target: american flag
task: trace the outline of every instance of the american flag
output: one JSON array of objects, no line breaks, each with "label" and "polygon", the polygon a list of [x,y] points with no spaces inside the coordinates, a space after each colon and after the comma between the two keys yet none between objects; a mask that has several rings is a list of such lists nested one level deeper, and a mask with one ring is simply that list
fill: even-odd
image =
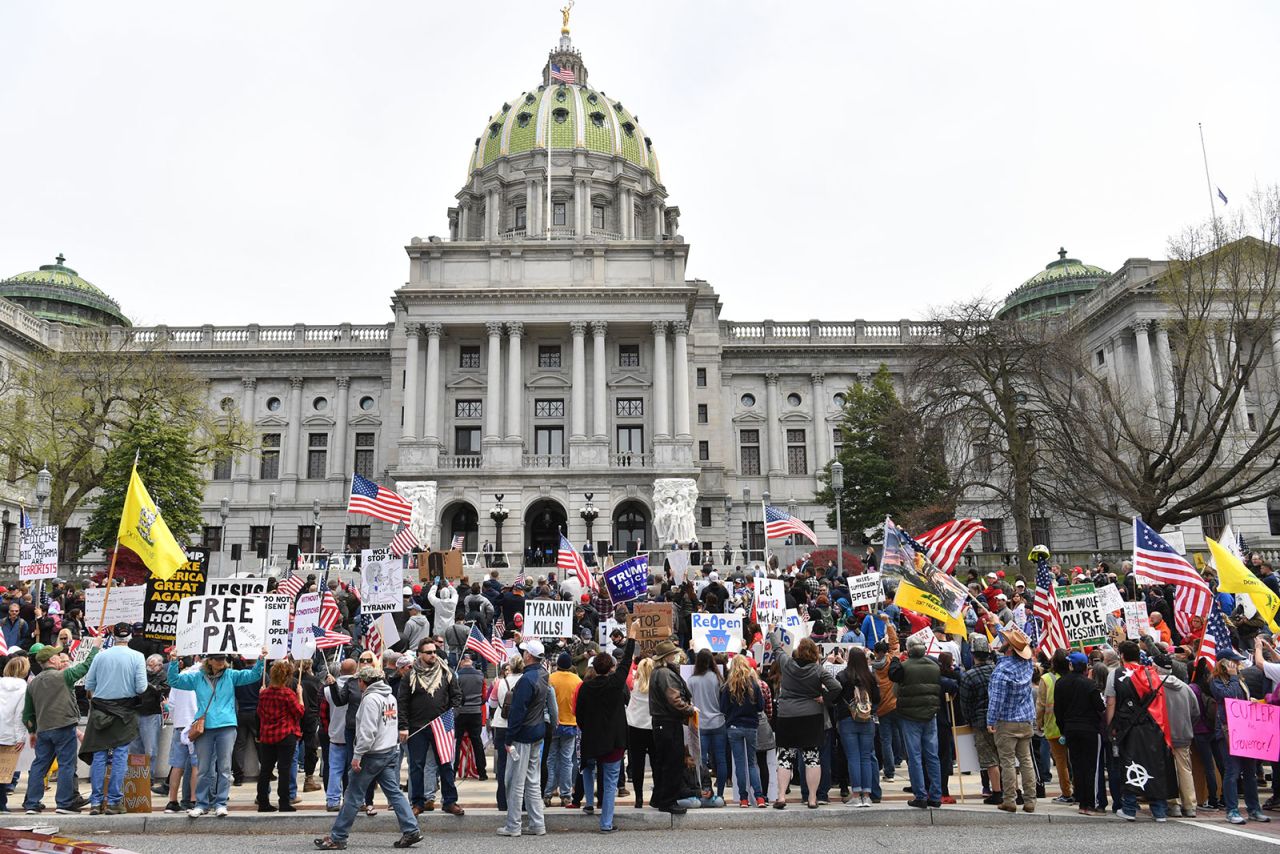
[{"label": "american flag", "polygon": [[465,645],[465,649],[474,651],[487,661],[497,666],[501,664],[506,658],[505,651],[502,647],[501,641],[498,641],[498,648],[495,649],[491,640],[486,638],[477,625],[472,625],[469,636]]},{"label": "american flag", "polygon": [[501,641],[505,634],[506,629],[505,625],[505,621],[500,611],[496,616],[493,626],[493,636],[499,646],[502,646]]},{"label": "american flag", "polygon": [[318,625],[312,627],[316,640],[316,649],[332,649],[351,643],[351,636],[333,630],[341,618],[341,613],[331,592],[325,590],[321,599],[321,607],[318,619]]},{"label": "american flag", "polygon": [[392,555],[396,557],[401,557],[409,553],[415,548],[419,548],[421,544],[408,526],[406,525],[399,530],[392,539],[389,547]]},{"label": "american flag", "polygon": [[465,543],[465,533],[456,533],[452,539],[450,547],[451,550],[457,550],[461,551],[464,547]]},{"label": "american flag", "polygon": [[359,635],[363,640],[364,649],[380,659],[385,649],[385,642],[377,620],[371,615],[363,613],[358,618]]},{"label": "american flag", "polygon": [[570,84],[576,83],[575,73],[572,69],[553,63],[550,66],[550,79]]},{"label": "american flag", "polygon": [[409,522],[412,510],[411,503],[394,491],[385,488],[357,474],[353,474],[351,490],[347,510],[347,514],[362,514],[392,523]]},{"label": "american flag", "polygon": [[595,586],[594,580],[591,576],[582,557],[574,548],[569,540],[561,533],[560,544],[557,559],[557,569],[574,572],[580,584],[585,588]]},{"label": "american flag", "polygon": [[299,595],[305,585],[305,581],[302,577],[291,571],[290,576],[280,582],[277,588],[277,593],[295,598]]},{"label": "american flag", "polygon": [[770,505],[764,505],[765,529],[766,539],[772,539],[783,538],[791,534],[797,534],[807,538],[816,545],[818,541],[816,535],[807,525],[788,514]]},{"label": "american flag", "polygon": [[1058,648],[1069,649],[1070,645],[1060,613],[1053,588],[1054,578],[1046,558],[1041,557],[1037,561],[1036,584],[1033,608],[1033,614],[1043,622],[1041,648],[1047,656],[1052,656]]},{"label": "american flag", "polygon": [[1215,667],[1220,650],[1233,651],[1229,631],[1226,626],[1221,609],[1215,599],[1212,605],[1206,624],[1203,638],[1200,647],[1199,656],[1207,660],[1210,668]]},{"label": "american flag", "polygon": [[431,721],[430,725],[436,750],[437,759],[438,763],[451,763],[455,760],[456,751],[454,717],[454,712],[451,707],[438,717]]},{"label": "american flag", "polygon": [[1134,553],[1133,564],[1135,575],[1140,583],[1175,586],[1175,622],[1180,634],[1191,634],[1190,617],[1207,617],[1214,597],[1209,587],[1193,566],[1166,541],[1139,518],[1134,517]]},{"label": "american flag", "polygon": [[980,519],[957,519],[936,527],[917,538],[919,542],[926,546],[928,554],[936,566],[946,572],[952,572],[966,546],[977,533],[986,530]]}]

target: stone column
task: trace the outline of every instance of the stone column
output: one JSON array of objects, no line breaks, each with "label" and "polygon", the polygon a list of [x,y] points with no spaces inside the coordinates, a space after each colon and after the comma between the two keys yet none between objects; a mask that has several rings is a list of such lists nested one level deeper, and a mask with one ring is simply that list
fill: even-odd
[{"label": "stone column", "polygon": [[625,240],[633,238],[633,225],[632,190],[624,188],[620,192],[618,197],[619,201],[619,227]]},{"label": "stone column", "polygon": [[654,221],[652,231],[652,239],[661,241],[663,233],[663,215],[661,202],[655,201],[652,206],[652,214]]},{"label": "stone column", "polygon": [[594,321],[592,325],[593,339],[593,434],[597,439],[607,439],[607,366],[606,345],[607,321]]},{"label": "stone column", "polygon": [[421,328],[419,324],[411,323],[405,325],[406,342],[402,438],[410,440],[417,438],[418,387],[419,381],[418,370],[420,358],[419,339]]},{"label": "stone column", "polygon": [[532,179],[526,179],[525,227],[526,237],[533,235],[533,215],[537,207],[536,182]]},{"label": "stone column", "polygon": [[523,331],[523,322],[508,322],[507,326],[509,350],[508,357],[507,388],[507,411],[506,415],[507,435],[508,440],[521,440],[523,436],[522,407],[524,392],[521,346]]},{"label": "stone column", "polygon": [[654,341],[654,430],[655,438],[661,437],[665,438],[670,436],[670,424],[668,415],[670,395],[668,384],[667,344],[666,337],[668,321],[652,321]]},{"label": "stone column", "polygon": [[459,240],[469,240],[470,213],[470,205],[465,202],[460,205],[459,216]]},{"label": "stone column", "polygon": [[488,335],[487,362],[487,382],[484,412],[485,439],[501,439],[500,399],[501,389],[501,341],[503,325],[500,321],[490,321],[485,324]]},{"label": "stone column", "polygon": [[811,403],[814,426],[813,440],[815,471],[821,471],[830,460],[831,434],[825,415],[826,403],[825,377],[822,371],[811,372]]},{"label": "stone column", "polygon": [[1150,347],[1149,329],[1152,323],[1148,320],[1138,320],[1133,324],[1139,390],[1143,407],[1154,395],[1155,384]]},{"label": "stone column", "polygon": [[687,439],[691,438],[690,419],[689,378],[688,374],[687,347],[689,325],[687,321],[681,320],[673,322],[672,329],[674,336],[673,381],[674,395],[674,428],[676,436]]},{"label": "stone column", "polygon": [[572,364],[571,411],[571,438],[584,438],[586,429],[585,392],[586,373],[585,358],[585,337],[587,325],[586,321],[572,321],[571,325],[572,337]]},{"label": "stone column", "polygon": [[300,377],[290,377],[290,386],[289,419],[288,434],[285,457],[284,478],[297,478],[299,469],[302,425],[302,398],[304,379]]},{"label": "stone column", "polygon": [[1158,367],[1158,376],[1162,389],[1166,411],[1170,414],[1175,403],[1174,369],[1169,338],[1169,321],[1161,320],[1155,323],[1156,335],[1156,348]]},{"label": "stone column", "polygon": [[438,322],[429,322],[422,325],[427,335],[427,358],[425,392],[425,421],[421,435],[430,442],[438,443],[440,436],[439,426],[442,403],[440,389],[440,341],[444,326]]},{"label": "stone column", "polygon": [[[255,393],[258,379],[251,377],[242,377],[242,397],[240,415],[243,422],[249,429],[253,429],[255,421]],[[240,455],[237,464],[236,479],[248,479],[252,477],[252,468],[255,456],[250,452]]]},{"label": "stone column", "polygon": [[769,372],[765,374],[766,387],[766,404],[768,455],[769,464],[768,475],[783,474],[782,457],[783,443],[781,437],[779,415],[780,406],[778,385],[779,375],[775,372]]},{"label": "stone column", "polygon": [[1225,336],[1226,352],[1226,359],[1223,366],[1224,388],[1228,395],[1239,383],[1240,387],[1236,403],[1235,417],[1238,429],[1242,431],[1247,431],[1248,393],[1243,387],[1239,372],[1236,366],[1242,361],[1236,336],[1233,329],[1228,328]]},{"label": "stone column", "polygon": [[332,477],[344,479],[348,469],[346,461],[346,451],[348,435],[350,376],[337,376],[336,380],[335,423],[334,434],[329,462],[329,472]]}]

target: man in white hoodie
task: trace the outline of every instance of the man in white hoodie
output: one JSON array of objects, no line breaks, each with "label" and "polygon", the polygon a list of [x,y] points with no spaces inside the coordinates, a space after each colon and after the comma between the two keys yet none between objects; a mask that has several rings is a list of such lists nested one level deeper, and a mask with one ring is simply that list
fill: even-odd
[{"label": "man in white hoodie", "polygon": [[401,837],[392,844],[397,848],[407,848],[422,840],[422,835],[408,801],[399,785],[399,750],[398,709],[396,697],[384,680],[383,670],[375,666],[364,666],[357,673],[363,695],[357,714],[355,738],[350,768],[351,774],[341,809],[328,836],[314,840],[315,847],[321,850],[341,850],[346,848],[349,833],[359,807],[363,804],[365,792],[373,781],[378,783],[398,821]]},{"label": "man in white hoodie", "polygon": [[458,600],[456,591],[450,586],[446,584],[443,578],[437,578],[435,585],[428,590],[428,598],[434,610],[434,615],[432,625],[434,635],[443,636],[448,628],[454,624]]}]

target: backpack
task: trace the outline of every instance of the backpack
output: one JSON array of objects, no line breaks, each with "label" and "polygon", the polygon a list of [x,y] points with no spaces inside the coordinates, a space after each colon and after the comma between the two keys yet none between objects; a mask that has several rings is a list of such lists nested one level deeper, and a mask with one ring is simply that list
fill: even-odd
[{"label": "backpack", "polygon": [[871,697],[868,691],[861,684],[855,684],[853,691],[853,700],[848,704],[851,717],[855,722],[866,722],[871,720],[873,712]]}]

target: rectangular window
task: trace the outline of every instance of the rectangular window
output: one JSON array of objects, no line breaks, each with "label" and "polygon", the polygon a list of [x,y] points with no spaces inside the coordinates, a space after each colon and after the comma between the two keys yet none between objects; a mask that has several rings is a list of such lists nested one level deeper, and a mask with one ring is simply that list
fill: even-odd
[{"label": "rectangular window", "polygon": [[514,227],[519,230],[522,230],[526,228],[526,206],[519,206],[515,208]]},{"label": "rectangular window", "polygon": [[222,526],[204,526],[202,531],[201,546],[214,553],[222,551],[222,546],[223,530]]},{"label": "rectangular window", "polygon": [[833,430],[833,435],[832,439],[833,443],[833,455],[838,458],[841,453],[843,445],[843,437],[841,429],[837,428]]},{"label": "rectangular window", "polygon": [[641,365],[640,356],[640,348],[638,344],[619,344],[619,361],[618,363],[620,367],[638,367]]},{"label": "rectangular window", "polygon": [[320,543],[317,542],[317,530],[315,526],[311,525],[299,525],[297,528],[297,542],[300,553],[305,554],[312,554],[318,552]]},{"label": "rectangular window", "polygon": [[640,398],[618,398],[615,403],[615,417],[643,417],[644,413],[644,401]]},{"label": "rectangular window", "polygon": [[788,475],[803,475],[808,474],[805,430],[787,429],[786,434]]},{"label": "rectangular window", "polygon": [[604,206],[596,205],[592,209],[592,228],[595,230],[603,230],[605,227],[605,210]]},{"label": "rectangular window", "polygon": [[635,425],[623,425],[617,427],[617,452],[622,453],[634,453],[638,454],[644,452],[643,426]]},{"label": "rectangular window", "polygon": [[269,433],[262,436],[261,445],[261,455],[260,480],[272,480],[279,479],[280,473],[280,459],[281,433]]},{"label": "rectangular window", "polygon": [[60,532],[58,550],[58,558],[59,564],[76,564],[80,563],[81,528],[62,528]]},{"label": "rectangular window", "polygon": [[460,356],[459,367],[465,369],[477,369],[481,368],[481,347],[478,345],[464,345],[460,347]]},{"label": "rectangular window", "polygon": [[982,524],[987,530],[981,533],[981,545],[983,552],[1005,552],[1004,535],[1004,518],[988,518],[982,520]]},{"label": "rectangular window", "polygon": [[705,424],[709,423],[708,406],[707,404],[697,404],[697,423],[701,424]]},{"label": "rectangular window", "polygon": [[1272,496],[1267,501],[1267,506],[1269,527],[1269,531],[1272,536],[1280,536],[1280,496]]},{"label": "rectangular window", "polygon": [[974,472],[977,477],[984,478],[989,477],[992,469],[992,456],[990,446],[984,442],[975,442],[972,446]]},{"label": "rectangular window", "polygon": [[740,475],[760,475],[760,462],[759,429],[740,430]]},{"label": "rectangular window", "polygon": [[1105,365],[1105,350],[1098,350],[1095,354],[1096,362],[1099,367]]},{"label": "rectangular window", "polygon": [[1050,520],[1046,517],[1030,517],[1031,527],[1032,539],[1035,544],[1041,544],[1052,549]]},{"label": "rectangular window", "polygon": [[709,461],[709,441],[705,440],[700,440],[698,443],[698,459],[701,461]]},{"label": "rectangular window", "polygon": [[705,368],[696,368],[695,374],[697,387],[707,387],[707,372]]},{"label": "rectangular window", "polygon": [[566,223],[566,204],[562,202],[553,204],[553,225],[558,226],[564,226]]},{"label": "rectangular window", "polygon": [[712,509],[708,506],[704,506],[700,508],[700,524],[704,529],[712,527]]},{"label": "rectangular window", "polygon": [[309,434],[307,464],[307,479],[324,479],[327,475],[327,456],[328,434],[318,433]]},{"label": "rectangular window", "polygon": [[214,457],[211,480],[220,481],[230,480],[232,476],[232,460],[229,454],[221,453]]},{"label": "rectangular window", "polygon": [[455,400],[455,418],[466,419],[478,419],[482,417],[483,413],[483,407],[482,400]]},{"label": "rectangular window", "polygon": [[477,455],[481,454],[481,437],[482,431],[480,427],[455,427],[455,454],[460,456]]},{"label": "rectangular window", "polygon": [[357,433],[355,437],[355,446],[354,469],[355,473],[370,480],[374,480],[375,456],[375,433]]},{"label": "rectangular window", "polygon": [[538,345],[538,368],[555,369],[561,367],[561,349],[559,345]]},{"label": "rectangular window", "polygon": [[1255,413],[1251,412],[1247,412],[1246,417],[1248,430],[1251,432],[1257,432],[1257,426]]},{"label": "rectangular window", "polygon": [[250,531],[249,552],[248,558],[256,559],[260,553],[269,557],[268,550],[270,543],[270,526],[251,526]]},{"label": "rectangular window", "polygon": [[1216,539],[1220,538],[1222,530],[1227,524],[1226,512],[1221,510],[1202,515],[1200,519],[1202,527],[1203,535],[1209,537]]},{"label": "rectangular window", "polygon": [[565,414],[563,399],[535,399],[534,414],[536,418],[553,418],[551,417],[563,418]]},{"label": "rectangular window", "polygon": [[370,548],[370,532],[371,526],[367,525],[348,525],[346,528],[346,544],[354,551],[358,552],[361,550]]},{"label": "rectangular window", "polygon": [[535,453],[542,455],[560,455],[564,453],[564,426],[535,426]]}]

